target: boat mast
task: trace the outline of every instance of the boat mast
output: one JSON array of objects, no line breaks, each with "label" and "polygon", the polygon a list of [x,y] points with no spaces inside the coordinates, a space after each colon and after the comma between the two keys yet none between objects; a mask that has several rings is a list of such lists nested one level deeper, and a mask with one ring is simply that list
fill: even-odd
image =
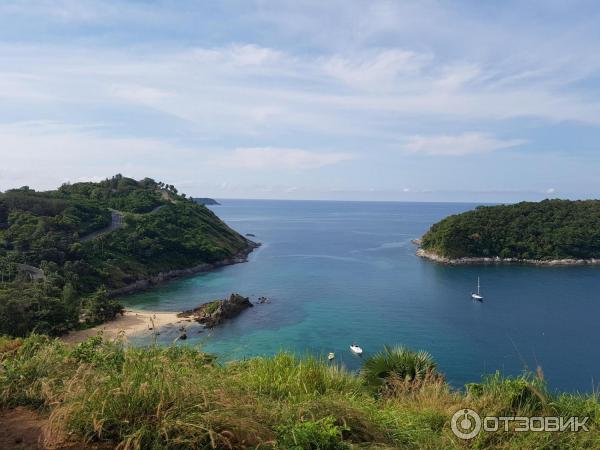
[{"label": "boat mast", "polygon": [[480,295],[480,279],[478,276],[477,291],[477,295]]}]

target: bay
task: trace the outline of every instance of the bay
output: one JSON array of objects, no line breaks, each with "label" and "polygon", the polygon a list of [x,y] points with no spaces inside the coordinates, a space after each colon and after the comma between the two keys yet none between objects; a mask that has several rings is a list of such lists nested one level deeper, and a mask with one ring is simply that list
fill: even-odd
[{"label": "bay", "polygon": [[[600,316],[600,267],[540,267],[513,265],[464,266],[444,266],[417,257],[411,239],[420,237],[432,224],[446,216],[475,208],[477,204],[437,203],[235,200],[221,200],[222,205],[210,208],[241,234],[252,233],[262,246],[251,255],[248,262],[173,282],[153,290],[123,298],[128,307],[151,310],[180,311],[235,292],[248,296],[255,302],[259,296],[267,296],[271,303],[258,305],[218,328],[202,332],[199,326],[190,327],[185,345],[200,344],[206,351],[218,354],[223,361],[290,350],[300,354],[323,355],[336,352],[336,361],[352,369],[360,368],[361,359],[352,355],[348,347],[353,341],[362,346],[366,355],[380,350],[384,344],[403,345],[431,352],[450,382],[456,386],[480,380],[482,374],[499,370],[509,376],[541,367],[551,387],[573,391],[591,391],[600,377],[600,350],[597,327]],[[178,329],[165,330],[156,338],[160,344],[169,344],[179,335]],[[484,303],[473,302],[470,296],[480,276]],[[137,344],[149,344],[152,338],[142,337],[132,340]]]}]

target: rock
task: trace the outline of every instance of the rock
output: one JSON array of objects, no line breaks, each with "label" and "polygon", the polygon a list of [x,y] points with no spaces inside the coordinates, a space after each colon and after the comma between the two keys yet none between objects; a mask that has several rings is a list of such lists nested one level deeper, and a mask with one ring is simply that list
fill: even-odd
[{"label": "rock", "polygon": [[251,233],[246,233],[245,236],[250,237],[256,237],[255,234]]},{"label": "rock", "polygon": [[267,297],[263,296],[262,296],[258,298],[258,303],[261,304],[270,303],[270,301]]},{"label": "rock", "polygon": [[214,301],[203,304],[197,308],[178,314],[178,317],[191,317],[198,322],[204,324],[206,328],[212,328],[220,324],[225,320],[235,317],[248,308],[253,306],[248,297],[244,297],[234,293],[227,299]]},{"label": "rock", "polygon": [[471,257],[449,258],[421,248],[416,251],[416,255],[429,260],[444,264],[454,265],[475,264],[524,264],[542,266],[555,266],[578,265],[600,265],[600,259],[568,259],[546,260],[525,259],[511,258],[502,258],[498,256],[488,257]]}]

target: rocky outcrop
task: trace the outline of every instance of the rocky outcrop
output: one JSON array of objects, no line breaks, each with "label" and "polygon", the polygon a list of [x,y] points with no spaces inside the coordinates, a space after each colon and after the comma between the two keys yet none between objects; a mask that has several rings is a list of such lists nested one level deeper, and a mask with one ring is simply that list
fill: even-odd
[{"label": "rocky outcrop", "polygon": [[220,324],[225,320],[233,318],[239,315],[244,310],[253,306],[248,297],[244,297],[234,293],[228,299],[222,300],[217,300],[203,304],[197,308],[178,314],[178,317],[189,317],[206,326],[206,328],[212,328]]},{"label": "rocky outcrop", "polygon": [[16,267],[20,274],[24,275],[33,281],[40,280],[45,280],[45,275],[43,270],[39,268],[30,265],[24,264],[16,264]]},{"label": "rocky outcrop", "polygon": [[174,279],[190,276],[198,273],[210,271],[224,266],[246,262],[249,254],[261,245],[247,239],[247,247],[232,257],[213,263],[203,263],[190,268],[161,272],[154,276],[136,281],[124,287],[112,290],[109,293],[112,298],[146,290],[165,283]]},{"label": "rocky outcrop", "polygon": [[416,251],[416,255],[439,263],[455,265],[476,264],[523,264],[543,266],[556,266],[579,265],[600,265],[600,259],[565,259],[545,260],[527,259],[511,258],[489,257],[472,257],[450,258],[420,248]]}]

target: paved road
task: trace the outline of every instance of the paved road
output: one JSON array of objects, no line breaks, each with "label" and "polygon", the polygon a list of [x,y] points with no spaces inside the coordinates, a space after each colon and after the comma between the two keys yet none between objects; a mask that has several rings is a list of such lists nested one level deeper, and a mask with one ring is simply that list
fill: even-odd
[{"label": "paved road", "polygon": [[[123,222],[124,216],[122,213],[113,211],[111,214],[111,224],[104,228],[93,232],[80,238],[80,242],[86,242],[91,240],[101,235],[115,230],[123,226]],[[167,205],[159,205],[149,212],[148,214],[156,213]]]},{"label": "paved road", "polygon": [[101,235],[115,230],[123,226],[123,221],[124,217],[121,213],[117,212],[111,212],[111,224],[104,228],[93,232],[86,235],[80,238],[81,242],[86,242],[91,240]]}]

